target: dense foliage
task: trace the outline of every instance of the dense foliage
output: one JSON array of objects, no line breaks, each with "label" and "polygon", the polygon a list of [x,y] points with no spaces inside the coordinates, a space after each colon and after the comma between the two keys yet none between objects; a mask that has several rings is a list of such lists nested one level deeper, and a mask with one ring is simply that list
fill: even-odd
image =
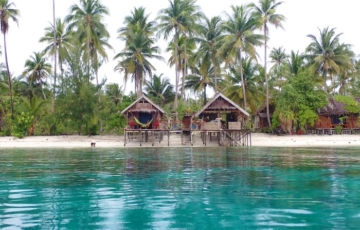
[{"label": "dense foliage", "polygon": [[[234,5],[228,8],[224,17],[217,16],[212,18],[205,17],[195,0],[169,0],[168,6],[160,10],[156,19],[151,21],[145,8],[140,7],[125,15],[123,25],[119,25],[118,37],[123,46],[121,50],[116,50],[114,57],[109,56],[112,47],[109,43],[110,34],[103,19],[109,16],[109,9],[99,0],[81,0],[69,7],[69,14],[63,18],[56,19],[50,27],[44,28],[44,35],[38,39],[44,45],[44,49],[29,55],[29,59],[24,61],[24,67],[20,76],[12,76],[7,58],[6,36],[12,23],[18,23],[20,11],[10,0],[0,0],[1,32],[4,36],[2,45],[5,62],[0,64],[0,135],[13,135],[19,137],[27,135],[43,135],[121,133],[125,125],[125,119],[120,113],[138,97],[144,94],[169,112],[177,112],[180,116],[185,113],[196,112],[208,99],[211,92],[221,92],[255,116],[259,107],[265,106],[269,118],[269,102],[275,107],[273,119],[267,122],[274,128],[280,126],[286,129],[302,129],[307,125],[312,125],[317,118],[316,110],[327,104],[327,98],[332,97],[345,104],[348,110],[359,113],[359,106],[353,98],[360,96],[360,63],[351,49],[351,45],[341,41],[341,34],[337,34],[334,28],[319,29],[319,35],[308,35],[309,44],[303,52],[288,51],[281,47],[274,48],[267,53],[267,43],[271,38],[268,31],[272,28],[285,27],[286,17],[278,12],[282,2],[275,0],[263,0],[245,5]],[[118,61],[113,71],[120,75],[119,82],[123,81],[122,85],[114,83],[108,84],[106,78],[99,78],[98,74],[101,67],[110,57]],[[174,76],[165,76],[155,68],[154,60],[167,61],[170,68],[174,68]],[[168,61],[160,51],[159,44],[167,44]],[[263,66],[259,61],[258,49],[264,49]],[[130,80],[134,85],[134,89],[127,94],[126,86]]]}]

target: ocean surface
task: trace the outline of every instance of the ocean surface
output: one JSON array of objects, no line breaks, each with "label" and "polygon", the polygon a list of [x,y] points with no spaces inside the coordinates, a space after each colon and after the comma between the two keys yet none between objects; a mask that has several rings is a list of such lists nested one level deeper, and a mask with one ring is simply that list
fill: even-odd
[{"label": "ocean surface", "polygon": [[174,148],[64,149],[0,149],[0,230],[24,229],[169,229],[329,229],[360,229],[360,150],[354,148],[234,148]]}]

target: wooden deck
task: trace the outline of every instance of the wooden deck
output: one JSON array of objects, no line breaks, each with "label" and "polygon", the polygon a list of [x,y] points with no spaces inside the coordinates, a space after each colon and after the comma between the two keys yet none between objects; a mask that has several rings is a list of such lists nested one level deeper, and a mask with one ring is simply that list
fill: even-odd
[{"label": "wooden deck", "polygon": [[[207,146],[208,144],[212,144],[217,143],[218,146],[251,146],[251,134],[250,130],[242,129],[237,130],[231,129],[202,130],[182,129],[177,130],[169,129],[125,129],[124,136],[124,147],[129,143],[138,143],[140,147],[146,143],[151,144],[151,147],[161,143],[165,140],[168,147],[170,144],[172,135],[176,134],[180,134],[181,141],[181,145],[202,146]],[[198,136],[200,138],[194,138]]]}]

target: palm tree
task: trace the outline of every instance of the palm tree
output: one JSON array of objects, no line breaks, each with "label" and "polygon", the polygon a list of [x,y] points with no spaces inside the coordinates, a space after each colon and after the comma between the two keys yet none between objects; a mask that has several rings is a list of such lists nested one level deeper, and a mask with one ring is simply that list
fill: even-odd
[{"label": "palm tree", "polygon": [[32,82],[40,84],[40,86],[42,90],[44,99],[46,100],[46,96],[43,90],[42,86],[45,82],[44,80],[50,76],[51,74],[51,64],[47,63],[43,53],[38,53],[34,52],[34,55],[29,58],[31,59],[26,60],[25,65],[25,71],[24,69],[23,75],[27,76],[30,83],[31,82]]},{"label": "palm tree", "polygon": [[266,109],[269,127],[271,127],[271,123],[269,111],[269,87],[267,73],[267,48],[268,30],[269,32],[268,24],[273,25],[277,27],[283,28],[282,23],[285,19],[284,15],[278,14],[276,13],[276,9],[283,3],[281,2],[276,2],[276,0],[259,0],[259,6],[254,5],[256,4],[251,4],[255,11],[255,16],[259,17],[262,23],[262,27],[264,38],[264,66],[265,72],[266,94]]},{"label": "palm tree", "polygon": [[241,6],[231,6],[232,14],[227,14],[227,20],[223,25],[223,29],[225,33],[224,37],[221,41],[222,44],[218,51],[218,55],[220,55],[225,61],[227,63],[231,65],[238,64],[239,66],[240,75],[242,80],[243,102],[244,109],[247,109],[247,103],[245,85],[243,76],[243,72],[242,61],[244,53],[254,59],[256,59],[257,54],[256,51],[256,47],[263,45],[263,35],[254,33],[254,32],[260,25],[260,21],[255,17],[251,13],[249,5],[245,5]]},{"label": "palm tree", "polygon": [[351,69],[352,65],[351,58],[355,55],[350,49],[350,45],[340,43],[340,36],[343,34],[335,34],[335,29],[329,29],[328,27],[321,30],[319,29],[320,34],[320,38],[318,39],[313,35],[307,35],[312,41],[306,49],[307,54],[305,55],[308,59],[314,73],[317,73],[324,77],[324,87],[327,88],[327,84],[328,76],[330,77],[332,82],[334,74],[339,74],[342,70]]},{"label": "palm tree", "polygon": [[[196,23],[202,16],[199,6],[196,5],[196,0],[169,0],[170,6],[164,9],[160,10],[159,15],[156,21],[160,21],[158,26],[159,30],[158,35],[162,35],[166,39],[173,33],[173,39],[174,44],[178,44],[178,41],[181,35],[187,35],[193,34]],[[174,109],[176,109],[178,105],[178,100],[179,76],[179,70],[175,64],[175,90]],[[177,59],[178,53],[179,47],[175,47],[175,56]],[[186,55],[186,49],[184,49],[185,57]],[[183,67],[186,69],[186,62]],[[175,63],[179,63],[176,59]],[[184,47],[186,48],[186,44]]]},{"label": "palm tree", "polygon": [[[134,44],[129,44],[137,34],[140,38],[140,34],[144,40],[144,41],[148,39],[148,44],[154,45],[153,35],[155,31],[155,21],[149,21],[149,15],[145,13],[145,8],[140,7],[138,8],[134,8],[130,16],[126,16],[124,22],[125,26],[118,29],[118,38],[126,43],[125,46],[130,46]],[[115,68],[116,71],[123,72],[125,73],[124,82],[125,87],[124,88],[124,92],[125,90],[126,84],[128,80],[128,76],[132,73],[126,72],[132,68],[128,68],[126,62],[125,64],[122,59]],[[136,93],[138,88],[141,90],[143,86],[135,85],[136,89]],[[144,79],[140,81],[135,81],[137,85],[141,83]],[[140,97],[140,91],[138,95]],[[152,76],[150,74],[150,79]]]},{"label": "palm tree", "polygon": [[[225,80],[223,82],[223,90],[225,95],[238,104],[246,98],[248,103],[247,104],[254,115],[257,109],[261,104],[264,98],[260,92],[263,92],[264,72],[264,68],[257,64],[255,60],[251,58],[247,58],[242,60],[243,64],[241,65],[243,69],[242,72],[238,66],[231,67],[229,73],[225,76]],[[246,90],[246,96],[241,89],[244,82]],[[243,79],[241,76],[241,71],[243,75]]]},{"label": "palm tree", "polygon": [[142,85],[144,80],[144,76],[147,74],[151,77],[152,71],[156,68],[150,63],[150,59],[153,58],[160,60],[164,60],[161,56],[157,55],[160,51],[159,47],[154,46],[154,40],[148,37],[144,31],[140,29],[136,29],[128,32],[126,36],[121,39],[125,41],[126,45],[122,52],[118,53],[113,59],[121,58],[117,65],[114,69],[121,69],[125,75],[125,80],[130,75],[135,82],[135,91],[137,92],[137,96],[141,98],[142,92]]},{"label": "palm tree", "polygon": [[116,107],[122,101],[123,97],[123,92],[122,87],[115,83],[107,85],[106,86],[106,94],[114,103]]},{"label": "palm tree", "polygon": [[[72,49],[73,45],[73,38],[74,34],[66,29],[67,27],[67,23],[59,18],[57,19],[56,20],[56,25],[55,29],[53,24],[49,27],[45,28],[45,34],[44,36],[40,38],[39,42],[46,43],[47,43],[47,45],[44,50],[43,52],[47,53],[49,56],[53,56],[56,52],[57,54],[57,59],[59,63],[59,67],[61,72],[61,75],[63,75],[64,69],[63,65],[69,53],[69,50]],[[56,47],[54,47],[53,43],[54,35],[54,31],[56,34]]]},{"label": "palm tree", "polygon": [[107,60],[107,55],[105,51],[105,47],[111,48],[107,41],[110,36],[103,22],[104,15],[109,15],[109,11],[105,6],[101,4],[99,0],[80,0],[80,5],[75,4],[70,7],[70,14],[65,18],[65,22],[69,23],[68,30],[72,30],[77,31],[77,37],[80,42],[83,52],[83,58],[88,64],[87,68],[88,76],[90,76],[90,66],[95,70],[97,86],[99,83],[97,73],[99,66],[99,56],[105,60]]},{"label": "palm tree", "polygon": [[187,75],[187,80],[185,84],[185,88],[189,89],[196,93],[203,92],[204,100],[204,106],[207,102],[207,86],[212,86],[210,87],[214,88],[214,85],[216,73],[216,69],[212,64],[210,60],[211,59],[201,59],[197,64],[197,66],[191,68],[192,74]]},{"label": "palm tree", "polygon": [[163,74],[158,75],[154,74],[150,81],[145,81],[145,91],[148,97],[149,97],[161,106],[163,106],[168,103],[172,101],[173,101],[175,95],[174,92],[173,85],[171,85],[170,80],[167,78],[163,78]]},{"label": "palm tree", "polygon": [[270,73],[273,77],[269,79],[267,80],[269,81],[275,81],[275,85],[276,84],[281,88],[285,80],[284,78],[286,67],[287,62],[288,60],[288,56],[285,52],[285,51],[286,50],[281,47],[277,48],[273,48],[270,53],[269,58],[270,56],[270,62],[274,64],[273,65],[270,70],[271,70]]},{"label": "palm tree", "polygon": [[282,46],[278,48],[273,48],[270,53],[269,58],[270,56],[271,61],[274,65],[270,68],[273,69],[279,69],[280,66],[284,64],[288,57],[288,56]]},{"label": "palm tree", "polygon": [[47,102],[46,100],[40,100],[35,96],[30,100],[22,99],[21,110],[26,113],[27,113],[33,117],[33,119],[31,123],[31,126],[29,130],[29,134],[27,135],[34,135],[36,123],[43,114],[44,114],[46,106],[45,108],[45,106]]},{"label": "palm tree", "polygon": [[65,61],[65,59],[68,55],[69,49],[71,49],[73,45],[73,35],[70,31],[66,31],[66,23],[59,18],[55,20],[55,24],[53,24],[49,27],[45,28],[45,35],[40,38],[39,42],[43,42],[48,43],[43,52],[48,54],[50,56],[54,56],[54,76],[53,95],[52,112],[55,108],[55,99],[57,83],[57,63],[59,63],[59,67],[61,72],[61,81],[62,79],[64,70],[63,68],[63,64]]},{"label": "palm tree", "polygon": [[184,94],[185,88],[185,83],[184,81],[188,71],[189,64],[185,64],[191,62],[190,58],[191,59],[193,59],[194,55],[194,51],[196,47],[195,39],[186,37],[187,36],[179,36],[181,37],[177,40],[177,45],[173,39],[167,46],[166,52],[170,52],[170,56],[168,60],[168,63],[170,67],[176,65],[176,68],[182,73],[181,86],[181,97],[182,99]]},{"label": "palm tree", "polygon": [[15,4],[6,0],[0,0],[0,21],[1,31],[3,35],[4,45],[5,59],[7,70],[9,88],[10,96],[11,117],[13,119],[14,108],[13,103],[12,86],[12,82],[9,67],[7,55],[6,35],[9,29],[9,19],[13,20],[14,22],[18,23],[18,18],[16,18],[20,15],[19,10],[11,7],[15,7]]},{"label": "palm tree", "polygon": [[154,34],[155,30],[155,22],[153,21],[149,21],[149,14],[145,14],[145,9],[144,7],[140,7],[138,8],[134,8],[134,11],[132,11],[130,16],[126,16],[124,21],[125,27],[123,27],[119,28],[117,32],[119,33],[118,38],[124,37],[129,31],[139,29],[143,30],[145,34],[146,34],[150,37]]},{"label": "palm tree", "polygon": [[198,43],[199,41],[199,48],[195,58],[196,60],[203,59],[210,59],[212,64],[215,68],[216,75],[214,80],[214,84],[215,92],[218,92],[217,82],[217,78],[220,74],[220,59],[217,54],[217,50],[219,47],[219,40],[221,39],[222,31],[222,21],[220,17],[214,17],[209,19],[205,17],[199,27],[199,36],[195,38]]}]

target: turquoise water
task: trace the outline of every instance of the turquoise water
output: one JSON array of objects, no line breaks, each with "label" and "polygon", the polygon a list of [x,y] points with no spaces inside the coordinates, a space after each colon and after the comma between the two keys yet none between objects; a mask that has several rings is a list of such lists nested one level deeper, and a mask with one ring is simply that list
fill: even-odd
[{"label": "turquoise water", "polygon": [[189,229],[360,229],[360,156],[357,149],[343,148],[328,149],[300,148],[142,148],[130,149],[26,150],[0,150],[0,229]]}]

